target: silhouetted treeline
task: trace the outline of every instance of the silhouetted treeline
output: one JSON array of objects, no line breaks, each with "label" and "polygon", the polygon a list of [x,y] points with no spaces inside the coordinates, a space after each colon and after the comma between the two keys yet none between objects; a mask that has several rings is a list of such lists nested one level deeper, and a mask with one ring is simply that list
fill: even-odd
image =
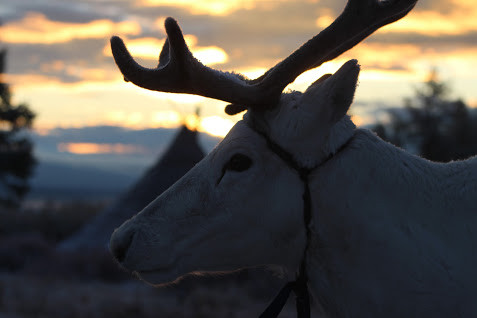
[{"label": "silhouetted treeline", "polygon": [[474,112],[461,99],[453,100],[449,98],[449,89],[446,83],[439,80],[437,74],[433,71],[426,82],[416,90],[416,96],[412,99],[405,100],[404,108],[397,108],[388,110],[386,120],[378,123],[373,129],[381,138],[411,152],[433,161],[444,162],[455,160],[465,159],[477,154],[477,119]]},{"label": "silhouetted treeline", "polygon": [[9,86],[3,79],[6,63],[6,55],[7,51],[4,49],[0,51],[0,204],[10,206],[17,206],[29,189],[28,183],[28,179],[31,175],[35,162],[32,151],[33,147],[32,143],[25,132],[25,130],[31,127],[34,117],[33,113],[26,104],[13,105],[11,93]]}]

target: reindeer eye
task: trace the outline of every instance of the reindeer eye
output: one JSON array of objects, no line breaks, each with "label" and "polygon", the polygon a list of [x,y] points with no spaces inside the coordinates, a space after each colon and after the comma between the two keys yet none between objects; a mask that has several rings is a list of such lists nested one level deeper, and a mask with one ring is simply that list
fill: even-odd
[{"label": "reindeer eye", "polygon": [[226,164],[224,168],[226,169],[224,170],[231,170],[235,171],[240,172],[247,170],[252,164],[252,160],[248,156],[238,153],[234,155],[230,158],[230,159]]}]

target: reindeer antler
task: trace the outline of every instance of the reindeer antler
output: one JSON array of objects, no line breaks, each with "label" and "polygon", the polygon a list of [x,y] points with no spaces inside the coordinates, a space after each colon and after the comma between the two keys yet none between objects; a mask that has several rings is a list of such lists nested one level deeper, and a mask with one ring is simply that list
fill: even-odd
[{"label": "reindeer antler", "polygon": [[165,22],[165,29],[168,36],[160,55],[158,68],[153,69],[145,68],[134,61],[120,37],[112,37],[111,42],[112,51],[116,63],[126,79],[141,87],[152,90],[167,92],[195,94],[233,103],[226,108],[226,113],[233,114],[249,108],[260,109],[272,107],[277,104],[283,89],[305,71],[319,66],[325,62],[333,59],[356,45],[382,26],[398,20],[406,15],[415,5],[418,0],[349,0],[342,14],[328,27],[322,31],[285,59],[270,69],[257,79],[249,80],[239,74],[223,72],[205,66],[194,57],[186,45],[183,35],[176,21],[168,17]]},{"label": "reindeer antler", "polygon": [[167,92],[195,94],[235,103],[253,103],[253,95],[257,94],[253,88],[245,88],[246,80],[241,76],[229,73],[221,72],[205,66],[194,57],[188,48],[177,22],[171,18],[166,18],[165,26],[168,37],[160,54],[158,67],[154,69],[145,68],[134,61],[120,37],[111,37],[111,45],[114,59],[126,79],[141,87],[152,90]]}]

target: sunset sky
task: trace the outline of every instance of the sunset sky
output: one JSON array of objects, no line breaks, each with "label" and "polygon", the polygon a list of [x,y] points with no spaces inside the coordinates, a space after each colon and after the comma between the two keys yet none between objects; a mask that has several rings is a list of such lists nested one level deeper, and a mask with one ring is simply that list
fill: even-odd
[{"label": "sunset sky", "polygon": [[[242,115],[227,117],[223,111],[225,103],[195,96],[160,93],[143,90],[125,82],[114,63],[109,46],[109,38],[113,35],[121,36],[132,53],[145,66],[154,67],[165,37],[163,23],[166,17],[171,16],[177,19],[195,56],[209,66],[224,70],[240,72],[251,78],[259,76],[333,21],[345,5],[346,0],[228,0],[37,0],[2,1],[0,5],[0,46],[8,49],[7,82],[11,84],[16,102],[27,102],[38,115],[35,124],[36,129],[43,131],[56,127],[77,127],[97,125],[114,125],[134,128],[175,127],[200,105],[202,121],[201,129],[216,135],[223,135]],[[449,83],[455,97],[462,97],[467,104],[477,108],[477,2],[473,0],[419,0],[418,5],[404,20],[382,29],[342,57],[304,74],[297,79],[291,88],[303,90],[323,73],[333,72],[348,59],[357,57],[362,67],[360,83],[352,111],[358,124],[367,122],[374,111],[385,106],[402,105],[403,98],[413,96],[414,88],[424,81],[432,69],[436,68],[441,78]]]}]

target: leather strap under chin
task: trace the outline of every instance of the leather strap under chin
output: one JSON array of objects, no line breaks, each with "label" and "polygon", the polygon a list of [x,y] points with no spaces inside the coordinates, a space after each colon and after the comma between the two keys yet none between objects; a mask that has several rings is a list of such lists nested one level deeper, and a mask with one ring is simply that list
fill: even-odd
[{"label": "leather strap under chin", "polygon": [[296,294],[296,310],[298,318],[310,318],[310,299],[307,285],[306,262],[306,253],[311,236],[309,226],[311,219],[311,196],[308,179],[309,175],[316,167],[310,168],[301,167],[294,159],[292,155],[270,139],[266,134],[262,132],[256,127],[250,127],[266,139],[268,147],[277,155],[289,166],[297,172],[304,184],[304,191],[303,195],[304,207],[304,220],[307,237],[305,249],[297,276],[296,280],[287,283],[280,291],[275,298],[258,318],[275,318],[279,315],[287,301],[292,291]]},{"label": "leather strap under chin", "polygon": [[[309,226],[311,221],[312,214],[311,207],[311,195],[309,187],[309,176],[311,172],[324,164],[332,158],[335,154],[330,154],[324,161],[311,168],[307,168],[303,167],[296,162],[291,154],[274,142],[263,132],[255,125],[249,123],[249,127],[262,136],[267,142],[268,147],[286,163],[290,167],[297,172],[304,184],[303,200],[304,204],[304,222],[306,230],[306,243],[304,252],[298,272],[296,280],[287,283],[280,291],[271,303],[258,318],[275,318],[279,315],[286,303],[292,291],[296,294],[296,310],[298,318],[310,318],[310,299],[307,284],[308,279],[306,271],[306,260],[307,252],[311,238],[311,231]],[[347,146],[352,137],[345,144],[341,146],[337,153]]]},{"label": "leather strap under chin", "polygon": [[300,169],[299,171],[301,180],[304,182],[305,187],[303,196],[304,204],[304,216],[307,238],[304,252],[296,280],[287,283],[280,291],[272,302],[258,318],[276,318],[282,310],[291,292],[294,292],[296,296],[296,310],[298,318],[310,318],[310,301],[307,283],[308,280],[306,270],[306,253],[311,237],[309,226],[311,219],[311,196],[308,181],[308,176],[312,169]]}]

